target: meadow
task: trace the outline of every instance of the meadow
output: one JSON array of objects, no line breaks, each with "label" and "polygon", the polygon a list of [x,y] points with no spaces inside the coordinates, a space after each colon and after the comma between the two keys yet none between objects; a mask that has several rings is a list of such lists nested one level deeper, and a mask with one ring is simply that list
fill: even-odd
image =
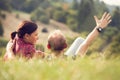
[{"label": "meadow", "polygon": [[71,57],[69,57],[65,59],[56,59],[48,61],[49,60],[43,59],[32,59],[27,61],[24,59],[22,59],[22,58],[4,62],[2,59],[2,56],[0,59],[0,80],[119,80],[120,70],[119,58],[113,59],[107,59],[99,55],[100,56],[93,57],[87,56],[83,58],[77,57],[76,60],[71,59]]},{"label": "meadow", "polygon": [[[4,29],[5,31],[4,36],[7,40],[0,38],[0,80],[119,80],[120,70],[120,61],[119,63],[120,57],[114,58],[107,58],[106,56],[98,54],[98,48],[102,46],[99,44],[98,43],[104,44],[103,39],[99,39],[93,43],[93,44],[89,49],[88,53],[92,52],[92,55],[87,55],[83,58],[78,57],[76,58],[78,59],[74,60],[70,57],[66,59],[55,59],[48,61],[50,60],[42,59],[33,59],[26,61],[25,59],[21,58],[10,61],[3,62],[3,56],[5,52],[5,47],[7,43],[10,36],[10,32],[16,29],[16,25],[22,20],[24,19],[23,15],[21,14],[19,19],[17,19],[13,13],[11,14],[5,13],[7,17],[3,22]],[[69,29],[66,29],[65,25],[59,23],[52,20],[51,21],[50,25],[46,25],[41,23],[37,23],[40,25],[40,30],[45,27],[47,27],[49,32],[47,33],[43,33],[40,31],[41,36],[40,41],[45,46],[46,41],[47,42],[47,35],[55,29],[59,29],[60,28],[63,32],[69,39],[68,43],[71,44],[73,40],[73,37],[72,39],[67,36],[70,35],[75,35],[75,37],[80,35],[81,36],[85,37],[83,36],[87,33],[81,34],[80,34],[73,32]],[[57,25],[55,24],[59,24],[59,26]],[[53,26],[54,24],[54,27],[50,27]],[[29,17],[28,14],[27,17]],[[10,22],[9,24],[7,23]],[[13,25],[14,23],[14,27]],[[109,51],[108,49],[107,51]],[[104,54],[106,54],[105,52]]]}]

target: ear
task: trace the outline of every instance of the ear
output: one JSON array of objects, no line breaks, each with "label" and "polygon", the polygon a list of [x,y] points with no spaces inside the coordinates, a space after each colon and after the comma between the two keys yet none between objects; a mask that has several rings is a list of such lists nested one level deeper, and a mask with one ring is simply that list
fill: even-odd
[{"label": "ear", "polygon": [[48,50],[49,49],[51,49],[51,47],[49,43],[47,45]]},{"label": "ear", "polygon": [[67,44],[65,42],[64,47],[65,48],[67,48]]},{"label": "ear", "polygon": [[26,33],[24,36],[25,39],[28,39],[30,35]]}]

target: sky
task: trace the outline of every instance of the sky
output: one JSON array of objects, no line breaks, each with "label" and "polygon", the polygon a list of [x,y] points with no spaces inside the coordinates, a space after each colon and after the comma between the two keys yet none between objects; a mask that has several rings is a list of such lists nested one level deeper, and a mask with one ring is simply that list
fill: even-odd
[{"label": "sky", "polygon": [[112,5],[120,6],[120,0],[100,0],[107,4]]}]

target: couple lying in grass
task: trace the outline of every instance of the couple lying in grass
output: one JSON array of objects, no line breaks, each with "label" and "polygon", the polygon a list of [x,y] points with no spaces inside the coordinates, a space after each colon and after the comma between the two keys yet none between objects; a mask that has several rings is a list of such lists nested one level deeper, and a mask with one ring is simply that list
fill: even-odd
[{"label": "couple lying in grass", "polygon": [[[29,21],[24,21],[19,24],[21,25],[19,25],[17,30],[11,33],[11,38],[6,47],[6,52],[4,56],[4,60],[9,60],[13,59],[17,56],[22,57],[24,57],[28,59],[35,57],[39,57],[44,58],[46,55],[46,53],[39,50],[36,50],[35,45],[38,39],[38,27],[36,23]],[[67,56],[72,53],[72,54],[77,55],[83,57],[86,53],[87,50],[90,45],[95,39],[102,31],[103,29],[107,27],[107,26],[111,21],[111,16],[110,14],[105,12],[102,16],[102,17],[103,18],[99,19],[95,16],[94,17],[96,24],[95,28],[90,32],[86,38],[87,39],[80,40],[82,39],[78,38],[74,41],[72,46],[68,49],[66,53],[63,53],[64,50],[67,46],[66,39],[64,35],[60,30],[56,30],[48,36],[48,42],[47,46],[52,52],[53,57],[57,57],[57,58],[62,56],[65,55]],[[81,41],[83,42],[80,42]]]}]

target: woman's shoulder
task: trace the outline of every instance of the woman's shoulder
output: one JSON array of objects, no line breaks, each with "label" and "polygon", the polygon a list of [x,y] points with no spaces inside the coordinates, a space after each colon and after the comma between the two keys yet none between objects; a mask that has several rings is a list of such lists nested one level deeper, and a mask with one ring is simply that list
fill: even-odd
[{"label": "woman's shoulder", "polygon": [[16,41],[16,47],[20,48],[24,50],[26,51],[24,52],[30,52],[31,51],[35,52],[35,50],[36,50],[34,45],[27,43],[22,39],[21,38],[17,38]]}]

